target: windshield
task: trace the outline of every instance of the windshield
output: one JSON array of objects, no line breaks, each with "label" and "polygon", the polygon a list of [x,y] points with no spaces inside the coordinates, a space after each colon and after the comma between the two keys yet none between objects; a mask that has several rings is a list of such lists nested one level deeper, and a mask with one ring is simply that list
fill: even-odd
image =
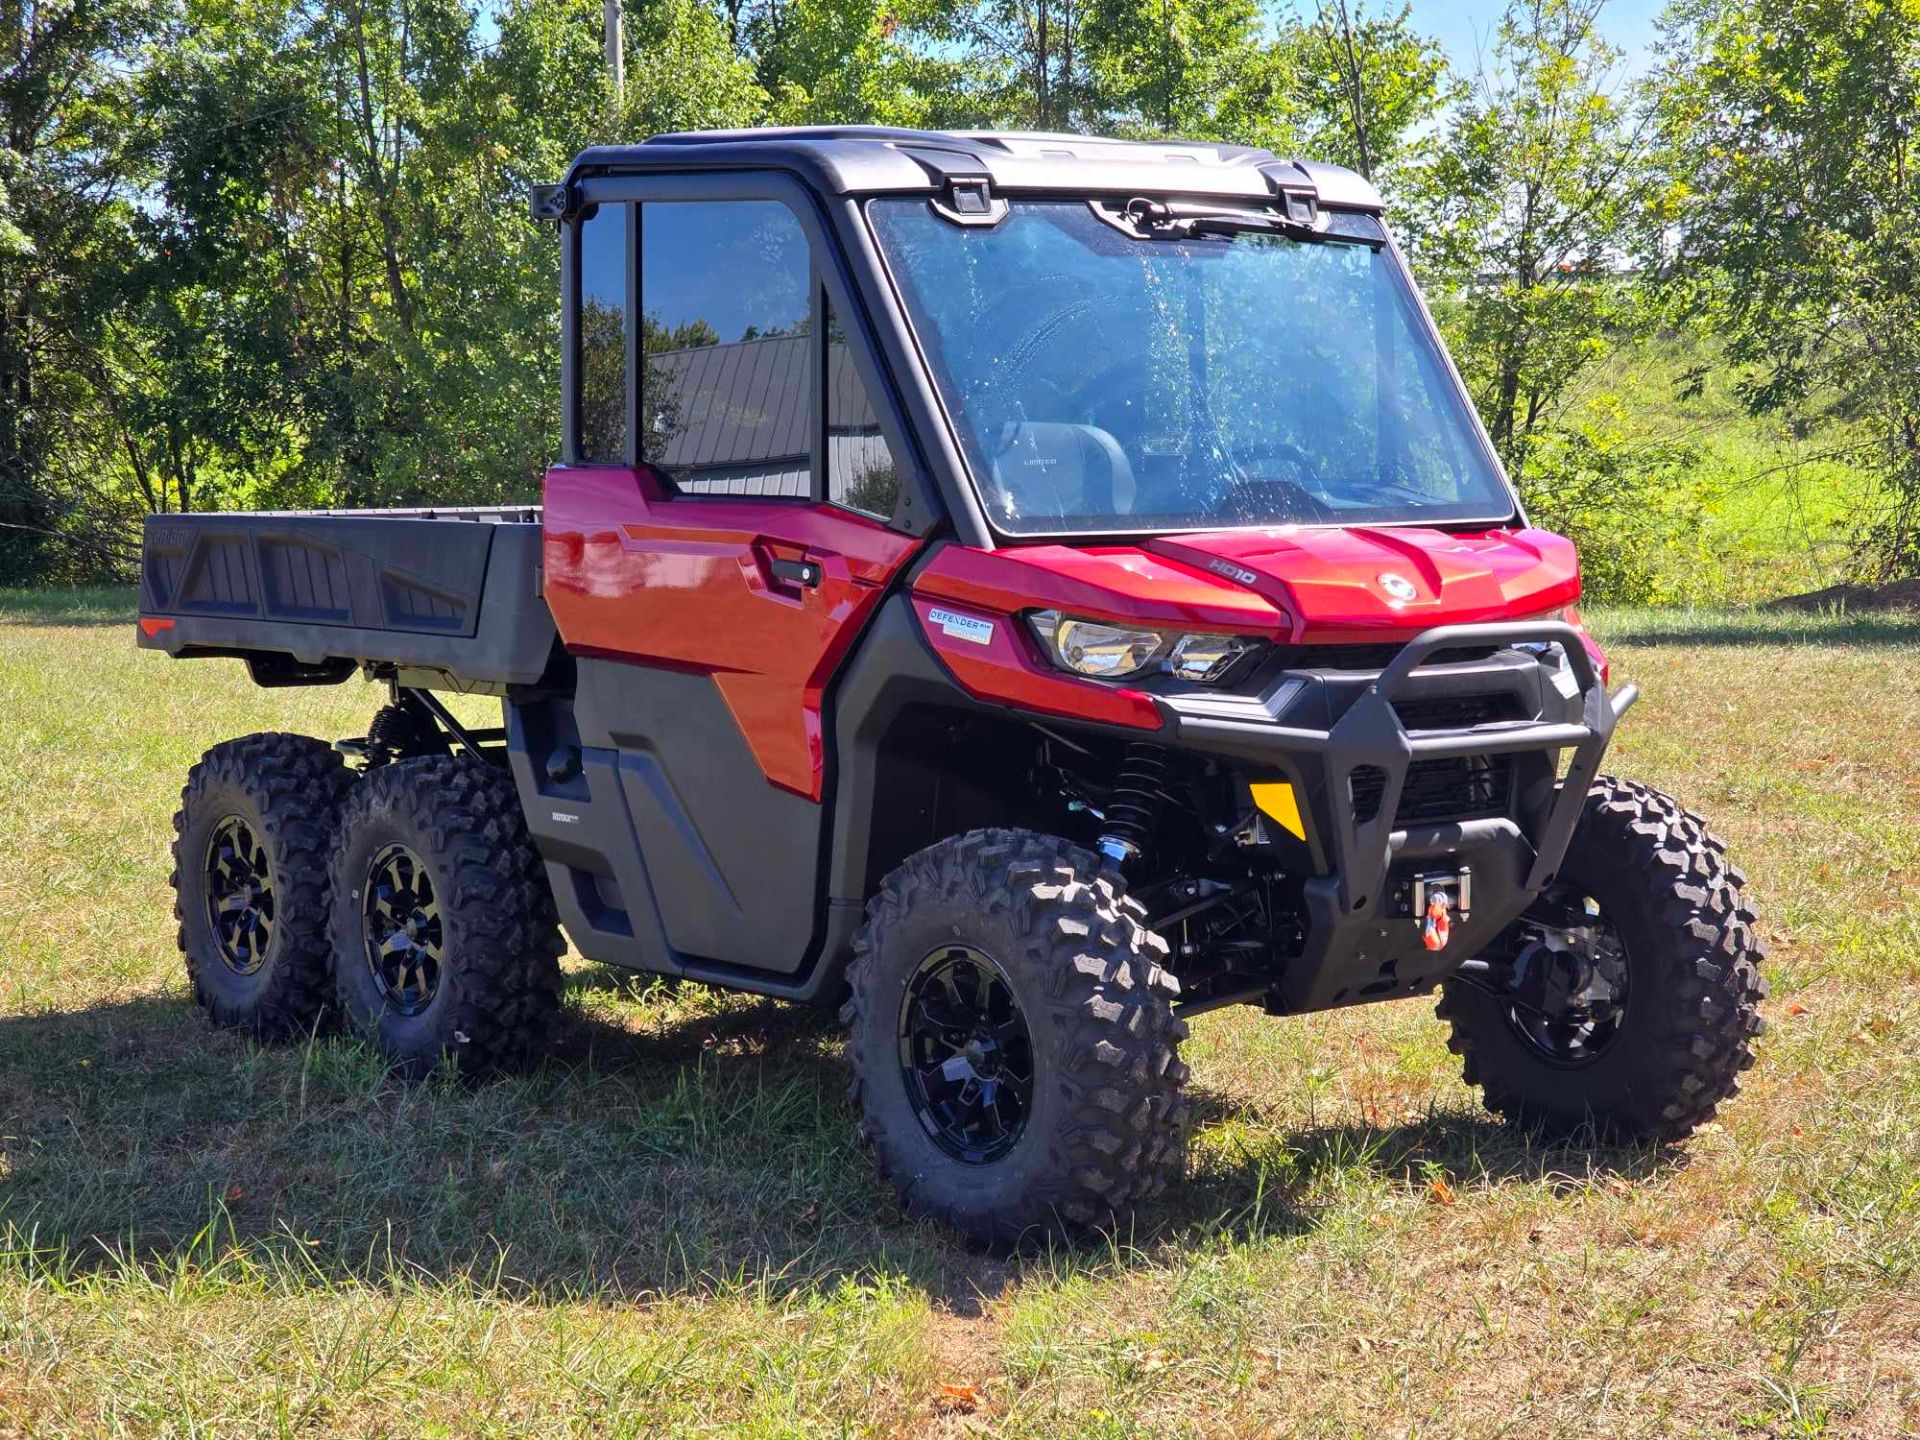
[{"label": "windshield", "polygon": [[1374,242],[1307,241],[1247,232],[1182,239],[1135,238],[1079,201],[1016,202],[997,226],[959,226],[942,219],[923,199],[874,200],[868,209],[993,525],[1009,534],[1091,533],[1401,521],[1504,520],[1514,512],[1509,491],[1486,451],[1377,220],[1356,213],[1333,216],[1341,232]]}]

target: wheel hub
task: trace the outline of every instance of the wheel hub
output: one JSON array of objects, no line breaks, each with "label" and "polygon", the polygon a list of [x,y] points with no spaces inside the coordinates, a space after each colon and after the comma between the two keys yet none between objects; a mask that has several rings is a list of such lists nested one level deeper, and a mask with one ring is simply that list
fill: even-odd
[{"label": "wheel hub", "polygon": [[249,822],[237,815],[223,818],[210,832],[204,866],[207,915],[220,959],[227,968],[240,976],[257,973],[270,946],[274,920],[274,902],[269,859],[264,845]]},{"label": "wheel hub", "polygon": [[397,843],[382,847],[371,860],[362,896],[366,963],[385,1005],[401,1015],[419,1014],[433,1002],[442,975],[444,934],[431,874],[409,847]]},{"label": "wheel hub", "polygon": [[1515,959],[1508,1019],[1514,1031],[1537,1053],[1556,1064],[1574,1067],[1596,1062],[1616,1041],[1629,1000],[1629,969],[1626,948],[1616,928],[1592,897],[1580,897],[1563,923],[1535,926],[1536,934]]},{"label": "wheel hub", "polygon": [[920,1124],[943,1151],[966,1163],[987,1164],[1002,1158],[1016,1144],[1032,1108],[1034,1084],[1033,1046],[1025,1018],[1003,972],[989,957],[971,947],[955,945],[934,950],[923,960],[906,987],[900,1015],[900,1064],[908,1095]]}]

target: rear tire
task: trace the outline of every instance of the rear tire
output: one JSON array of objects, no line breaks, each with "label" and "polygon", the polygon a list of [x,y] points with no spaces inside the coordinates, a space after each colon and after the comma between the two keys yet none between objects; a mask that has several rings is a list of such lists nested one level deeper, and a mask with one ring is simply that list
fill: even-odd
[{"label": "rear tire", "polygon": [[1437,1013],[1451,1024],[1450,1048],[1463,1058],[1465,1081],[1481,1087],[1488,1108],[1516,1123],[1562,1137],[1590,1130],[1609,1141],[1678,1141],[1714,1116],[1718,1103],[1738,1092],[1738,1075],[1754,1063],[1752,1043],[1766,1028],[1757,1010],[1768,989],[1757,969],[1765,951],[1753,932],[1755,915],[1743,896],[1744,878],[1702,819],[1669,796],[1632,782],[1602,776],[1593,786],[1558,878],[1560,885],[1593,897],[1616,933],[1625,958],[1626,1001],[1613,1034],[1603,1050],[1574,1064],[1549,1058],[1503,998],[1457,981],[1447,983]]},{"label": "rear tire", "polygon": [[415,759],[376,768],[358,785],[343,812],[331,873],[331,931],[338,1002],[348,1027],[372,1041],[409,1079],[422,1077],[448,1056],[464,1075],[479,1076],[523,1066],[545,1050],[559,1003],[561,943],[551,893],[526,829],[513,783],[506,773],[471,756]]},{"label": "rear tire", "polygon": [[262,732],[216,745],[192,767],[174,818],[173,873],[178,939],[196,1000],[214,1022],[264,1040],[286,1040],[309,1032],[318,1025],[330,995],[328,856],[342,803],[354,779],[332,747],[310,736]]},{"label": "rear tire", "polygon": [[[1166,943],[1142,924],[1144,914],[1091,854],[1056,837],[998,828],[971,832],[920,851],[887,876],[856,942],[844,1017],[862,1136],[909,1214],[939,1219],[980,1244],[1003,1250],[1125,1220],[1137,1204],[1157,1196],[1184,1162],[1186,1107],[1178,1045],[1187,1027],[1172,1014],[1178,983],[1161,965]],[[994,1113],[977,1125],[967,1124],[968,1085]]]}]

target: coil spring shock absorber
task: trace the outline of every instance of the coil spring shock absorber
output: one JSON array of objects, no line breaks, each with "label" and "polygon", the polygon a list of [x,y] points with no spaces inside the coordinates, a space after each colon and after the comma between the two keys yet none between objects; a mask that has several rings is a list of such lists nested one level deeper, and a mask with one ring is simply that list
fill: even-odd
[{"label": "coil spring shock absorber", "polygon": [[448,753],[447,741],[431,715],[413,693],[395,686],[393,699],[372,718],[364,743],[366,758],[370,764],[384,764],[408,757]]},{"label": "coil spring shock absorber", "polygon": [[1095,844],[1101,855],[1117,866],[1126,866],[1143,854],[1163,801],[1162,783],[1168,763],[1163,747],[1136,741],[1128,746],[1109,795],[1105,813],[1106,828]]}]

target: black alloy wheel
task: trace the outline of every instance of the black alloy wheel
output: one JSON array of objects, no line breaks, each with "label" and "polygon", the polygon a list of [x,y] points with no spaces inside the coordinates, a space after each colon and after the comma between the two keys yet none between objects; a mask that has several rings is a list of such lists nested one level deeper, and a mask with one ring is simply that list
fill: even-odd
[{"label": "black alloy wheel", "polygon": [[1510,1005],[1507,1021],[1527,1045],[1550,1064],[1570,1068],[1593,1064],[1605,1055],[1618,1037],[1628,1009],[1631,971],[1623,938],[1592,897],[1582,896],[1566,907],[1584,923],[1549,929],[1529,952],[1531,963],[1547,967],[1534,991],[1541,1003]]},{"label": "black alloy wheel", "polygon": [[509,771],[477,756],[414,757],[376,766],[359,781],[343,807],[329,871],[332,900],[330,922],[336,1002],[347,1030],[366,1039],[406,1078],[421,1080],[448,1061],[465,1078],[475,1079],[527,1064],[544,1051],[559,1006],[561,941],[543,864],[526,832],[519,796]]},{"label": "black alloy wheel", "polygon": [[196,1001],[214,1022],[266,1042],[313,1035],[324,1020],[333,968],[327,929],[330,895],[327,866],[342,803],[355,782],[338,754],[325,740],[286,733],[259,733],[216,744],[190,770],[173,823],[172,873],[179,944]]},{"label": "black alloy wheel", "polygon": [[364,946],[368,969],[384,1001],[396,1014],[418,1015],[430,1005],[438,989],[443,963],[444,931],[432,878],[420,857],[404,844],[390,843],[377,851],[370,862],[363,894]]},{"label": "black alloy wheel", "polygon": [[1489,1110],[1554,1138],[1626,1143],[1679,1141],[1711,1118],[1755,1058],[1754,1043],[1766,1028],[1758,1010],[1767,988],[1758,970],[1764,955],[1743,876],[1701,817],[1671,797],[1636,782],[1604,776],[1593,782],[1559,871],[1559,880],[1503,939],[1514,951],[1511,987],[1460,975],[1444,982],[1439,1009],[1468,1084],[1479,1086]]},{"label": "black alloy wheel", "polygon": [[266,847],[247,820],[237,815],[227,815],[215,824],[206,845],[204,890],[207,918],[220,962],[236,975],[249,976],[260,970],[273,939],[274,907],[270,861]]},{"label": "black alloy wheel", "polygon": [[972,947],[955,944],[935,949],[923,959],[905,989],[899,1016],[899,1061],[915,1115],[939,1148],[964,1164],[985,1165],[1001,1159],[1017,1142],[1032,1108],[1035,1072],[1033,1046],[1026,1018],[1004,973],[988,956]]},{"label": "black alloy wheel", "polygon": [[860,1135],[909,1216],[935,1218],[989,1249],[1011,1251],[1131,1223],[1140,1206],[1155,1199],[1183,1168],[1187,1105],[1178,1046],[1187,1028],[1172,1012],[1179,985],[1161,964],[1169,948],[1100,857],[1062,837],[992,827],[950,837],[910,856],[883,879],[855,941],[843,1011]]}]

